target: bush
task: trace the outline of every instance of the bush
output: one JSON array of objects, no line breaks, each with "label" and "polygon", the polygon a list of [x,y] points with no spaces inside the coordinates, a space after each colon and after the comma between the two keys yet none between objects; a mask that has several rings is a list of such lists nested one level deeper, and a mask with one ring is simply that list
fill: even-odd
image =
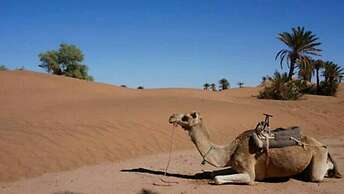
[{"label": "bush", "polygon": [[268,85],[270,86],[265,86],[262,91],[259,92],[258,98],[263,99],[287,100],[297,100],[300,96],[301,98],[302,94],[298,85],[297,81],[293,80],[288,81],[288,76],[286,72],[282,74],[276,71],[271,79],[271,84]]},{"label": "bush", "polygon": [[331,96],[335,96],[336,93],[339,85],[339,83],[335,81],[330,82],[322,81],[320,83],[319,93],[320,95]]},{"label": "bush", "polygon": [[8,70],[6,66],[4,65],[0,65],[0,71],[4,71]]},{"label": "bush", "polygon": [[314,84],[308,81],[301,80],[298,80],[294,81],[297,86],[302,94],[309,94],[316,95],[317,93],[317,91],[316,84]]},{"label": "bush", "polygon": [[14,70],[20,71],[24,71],[25,69],[25,67],[23,65],[22,67],[18,67]]},{"label": "bush", "polygon": [[144,89],[144,87],[142,86],[140,86],[136,89]]}]

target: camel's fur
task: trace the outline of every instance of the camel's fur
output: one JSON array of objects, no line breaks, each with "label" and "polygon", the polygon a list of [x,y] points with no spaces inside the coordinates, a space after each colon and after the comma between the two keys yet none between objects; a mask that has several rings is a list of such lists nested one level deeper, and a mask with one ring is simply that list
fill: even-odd
[{"label": "camel's fur", "polygon": [[336,164],[330,155],[326,146],[325,146],[312,137],[306,136],[302,136],[301,140],[305,146],[291,146],[280,148],[269,149],[268,167],[266,164],[266,152],[259,152],[257,147],[253,142],[251,135],[254,131],[250,130],[244,132],[234,139],[229,145],[221,146],[213,144],[210,140],[209,133],[204,125],[199,113],[194,112],[187,114],[174,114],[170,117],[169,122],[174,124],[179,125],[187,131],[197,149],[206,162],[216,167],[232,167],[238,174],[217,176],[214,179],[216,184],[231,183],[238,183],[253,184],[255,180],[262,180],[266,178],[281,177],[288,177],[296,175],[309,169],[309,177],[312,182],[322,182],[325,176],[341,178],[341,176],[337,169]]}]

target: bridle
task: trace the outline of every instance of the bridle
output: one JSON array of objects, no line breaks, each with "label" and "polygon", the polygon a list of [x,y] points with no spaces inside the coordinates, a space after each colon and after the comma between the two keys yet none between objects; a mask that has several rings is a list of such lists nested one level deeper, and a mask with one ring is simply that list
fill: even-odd
[{"label": "bridle", "polygon": [[215,148],[214,145],[211,145],[208,150],[203,156],[202,154],[203,162],[202,160],[201,165],[205,165],[207,163],[211,165],[215,166],[215,165],[209,162],[206,158],[211,151]]}]

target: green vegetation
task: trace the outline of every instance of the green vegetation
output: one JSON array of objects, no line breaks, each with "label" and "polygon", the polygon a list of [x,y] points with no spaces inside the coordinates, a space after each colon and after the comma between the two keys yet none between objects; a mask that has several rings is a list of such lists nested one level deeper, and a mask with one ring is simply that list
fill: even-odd
[{"label": "green vegetation", "polygon": [[244,84],[242,81],[239,81],[237,84],[239,88],[243,88]]},{"label": "green vegetation", "polygon": [[224,78],[223,77],[220,81],[219,79],[219,87],[221,90],[225,90],[229,88],[230,88],[230,84],[228,80]]},{"label": "green vegetation", "polygon": [[[219,80],[218,84],[219,83],[218,89],[219,87],[219,91],[225,90],[230,88],[230,84],[227,79],[223,78],[224,79]],[[203,85],[203,89],[206,90],[214,91],[218,91],[217,88],[216,84],[214,83],[208,84],[210,83],[206,83]]]},{"label": "green vegetation", "polygon": [[266,99],[287,100],[295,100],[299,98],[302,94],[296,82],[298,82],[293,80],[288,80],[289,78],[287,74],[288,73],[282,73],[282,74],[276,71],[272,77],[267,78],[265,79],[270,81],[270,84],[265,86],[265,88],[259,93],[258,98],[262,99]]},{"label": "green vegetation", "polygon": [[281,68],[284,61],[288,62],[289,68],[288,80],[291,80],[294,73],[296,63],[301,60],[302,61],[307,57],[311,55],[319,55],[321,50],[317,48],[321,43],[319,42],[317,37],[310,31],[305,31],[303,27],[292,28],[292,33],[287,32],[283,32],[278,34],[278,39],[284,43],[289,49],[283,49],[278,52],[275,59],[280,58],[280,62]]},{"label": "green vegetation", "polygon": [[14,70],[19,71],[24,71],[25,69],[25,67],[23,66],[19,67],[18,67]]},{"label": "green vegetation", "polygon": [[[262,80],[263,90],[259,93],[258,98],[285,100],[295,100],[304,94],[312,94],[332,96],[336,94],[338,86],[342,79],[344,74],[343,68],[331,61],[324,61],[320,59],[312,59],[311,56],[320,56],[321,50],[317,47],[321,44],[316,36],[310,31],[305,31],[303,27],[292,28],[292,33],[284,32],[278,34],[278,39],[282,41],[289,49],[283,49],[278,52],[275,59],[280,58],[281,69],[285,61],[289,68],[289,74],[276,72],[272,77],[268,76],[264,76]],[[298,70],[297,74],[298,79],[293,77],[295,70]],[[315,76],[316,84],[312,83],[313,76]],[[320,73],[321,71],[323,78],[321,81]]]},{"label": "green vegetation", "polygon": [[0,65],[0,71],[7,71],[9,69],[4,65]]},{"label": "green vegetation", "polygon": [[324,75],[324,81],[320,82],[320,89],[319,94],[333,96],[335,95],[337,91],[338,85],[340,83],[344,73],[343,68],[342,68],[338,65],[330,61],[326,61],[324,64],[323,77]]},{"label": "green vegetation", "polygon": [[44,52],[39,54],[39,56],[41,63],[39,67],[46,69],[47,72],[57,75],[63,75],[79,79],[89,80],[93,81],[93,77],[88,75],[88,67],[80,62],[83,62],[84,56],[81,50],[77,46],[70,44],[60,44],[59,50],[52,50]]},{"label": "green vegetation", "polygon": [[216,84],[215,83],[211,83],[210,86],[210,90],[213,91],[217,91]]},{"label": "green vegetation", "polygon": [[210,84],[209,83],[205,83],[203,86],[204,91],[205,90],[209,90],[210,86]]}]

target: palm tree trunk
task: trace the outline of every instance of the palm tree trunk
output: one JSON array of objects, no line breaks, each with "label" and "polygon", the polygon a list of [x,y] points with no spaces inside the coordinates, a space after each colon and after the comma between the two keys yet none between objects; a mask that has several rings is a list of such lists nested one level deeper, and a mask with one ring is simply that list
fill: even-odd
[{"label": "palm tree trunk", "polygon": [[320,88],[319,77],[319,70],[317,67],[316,72],[316,80],[317,84],[316,82],[317,86],[317,94],[321,93],[320,92]]},{"label": "palm tree trunk", "polygon": [[295,59],[291,59],[290,63],[290,67],[288,76],[288,80],[291,80],[293,75],[294,75],[295,63]]}]

